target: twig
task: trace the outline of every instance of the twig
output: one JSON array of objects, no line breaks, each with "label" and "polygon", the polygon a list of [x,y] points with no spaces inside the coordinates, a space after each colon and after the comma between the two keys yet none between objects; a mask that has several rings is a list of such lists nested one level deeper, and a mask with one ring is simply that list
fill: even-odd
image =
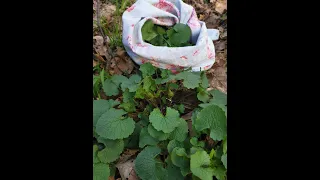
[{"label": "twig", "polygon": [[100,23],[100,0],[97,0],[97,12],[96,10],[97,16],[97,24],[99,28],[101,34],[102,34],[104,42],[105,40],[105,36],[104,31],[103,31],[101,26]]}]

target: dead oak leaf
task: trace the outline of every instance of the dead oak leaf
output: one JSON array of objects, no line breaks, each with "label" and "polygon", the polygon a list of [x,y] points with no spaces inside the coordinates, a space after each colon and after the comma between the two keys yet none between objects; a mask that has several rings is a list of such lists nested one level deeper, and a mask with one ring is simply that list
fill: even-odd
[{"label": "dead oak leaf", "polygon": [[134,67],[134,64],[130,57],[129,57],[124,49],[118,47],[115,54],[116,54],[116,58],[115,56],[111,61],[111,73],[114,74],[121,74],[125,73],[129,74],[133,71]]},{"label": "dead oak leaf", "polygon": [[130,173],[128,180],[139,180],[140,179],[137,175],[134,169],[132,169],[132,171]]},{"label": "dead oak leaf", "polygon": [[202,21],[204,20],[205,16],[206,15],[200,14],[199,16],[199,20]]},{"label": "dead oak leaf", "polygon": [[97,66],[98,65],[98,61],[97,63],[94,59],[93,62],[93,67]]},{"label": "dead oak leaf", "polygon": [[117,47],[116,51],[116,55],[120,57],[121,58],[125,58],[126,54],[126,51],[122,48]]},{"label": "dead oak leaf", "polygon": [[[107,22],[110,22],[112,18],[112,17],[116,10],[116,6],[110,3],[101,3],[100,1],[100,12],[99,10],[100,15],[100,19],[101,19],[105,18]],[[96,20],[97,19],[96,14],[97,13],[95,13],[93,18]],[[94,11],[96,12],[98,11]]]},{"label": "dead oak leaf", "polygon": [[130,74],[132,71],[134,67],[134,65],[132,61],[129,57],[123,58],[121,58],[117,56],[118,57],[114,57],[111,61],[111,66],[112,70],[111,71],[113,70],[114,74],[120,74],[118,75],[125,73]]},{"label": "dead oak leaf", "polygon": [[136,154],[139,150],[137,149],[126,149],[122,154],[118,161],[118,164],[125,163],[127,161]]},{"label": "dead oak leaf", "polygon": [[217,0],[217,2],[215,4],[215,11],[216,11],[221,14],[227,9],[227,0]]},{"label": "dead oak leaf", "polygon": [[107,48],[104,44],[104,40],[102,36],[94,36],[93,39],[94,39],[94,43],[93,46],[95,50],[100,56],[104,56],[107,57]]},{"label": "dead oak leaf", "polygon": [[216,51],[221,51],[225,49],[226,45],[226,41],[225,41],[219,40],[221,41],[216,41],[218,42],[214,41],[214,43]]},{"label": "dead oak leaf", "polygon": [[[217,52],[216,54],[215,65],[213,66],[224,67],[225,67],[226,63],[226,49],[222,52]],[[211,69],[215,69],[213,68],[215,67],[211,68]]]},{"label": "dead oak leaf", "polygon": [[217,89],[225,93],[227,93],[227,78],[226,69],[225,67],[221,67],[213,66],[207,73],[209,84],[211,89],[212,88]]},{"label": "dead oak leaf", "polygon": [[119,163],[115,166],[118,168],[121,178],[121,179],[125,179],[129,178],[130,174],[130,173],[134,168],[134,160],[132,159],[130,160],[129,160],[123,163],[120,163],[119,165]]}]

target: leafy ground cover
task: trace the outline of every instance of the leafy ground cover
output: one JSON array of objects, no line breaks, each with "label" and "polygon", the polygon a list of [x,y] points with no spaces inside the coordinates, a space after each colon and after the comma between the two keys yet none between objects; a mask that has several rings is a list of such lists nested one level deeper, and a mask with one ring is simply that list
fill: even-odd
[{"label": "leafy ground cover", "polygon": [[227,167],[227,118],[226,87],[226,39],[227,35],[225,1],[184,1],[196,8],[199,19],[206,22],[208,28],[215,28],[220,30],[220,39],[214,42],[216,49],[216,62],[213,67],[205,72],[192,72],[186,70],[173,74],[167,70],[155,68],[149,62],[137,67],[123,49],[121,38],[121,15],[135,1],[127,0],[117,0],[113,1],[93,1],[94,16],[93,20],[94,24],[93,29],[94,35],[93,52],[93,164],[95,180],[118,179],[161,179],[215,179],[222,180],[226,179]]}]

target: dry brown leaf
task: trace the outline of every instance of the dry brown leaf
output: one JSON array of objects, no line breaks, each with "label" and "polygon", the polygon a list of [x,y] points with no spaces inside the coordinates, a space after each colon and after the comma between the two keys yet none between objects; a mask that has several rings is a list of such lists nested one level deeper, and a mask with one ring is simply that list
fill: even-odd
[{"label": "dry brown leaf", "polygon": [[114,176],[109,176],[108,180],[115,180]]},{"label": "dry brown leaf", "polygon": [[186,120],[187,120],[191,119],[193,111],[190,111],[190,112],[180,117],[182,118]]},{"label": "dry brown leaf", "polygon": [[132,159],[123,163],[120,163],[119,165],[119,163],[115,166],[118,168],[121,178],[124,180],[128,178],[129,178],[130,172],[133,170],[134,166],[134,160]]},{"label": "dry brown leaf", "polygon": [[227,31],[225,31],[221,36],[221,38],[227,37]]},{"label": "dry brown leaf", "polygon": [[[99,2],[101,3],[100,6],[100,19],[102,19],[102,17],[105,17],[108,23],[109,22],[110,22],[112,18],[112,17],[116,10],[116,6],[110,3],[103,3]],[[96,19],[96,15],[94,15],[95,21]]]},{"label": "dry brown leaf", "polygon": [[98,66],[98,61],[97,63],[94,59],[93,61],[93,66],[94,68],[97,64]]},{"label": "dry brown leaf", "polygon": [[215,4],[215,10],[221,14],[227,9],[227,0],[217,0],[217,2]]},{"label": "dry brown leaf", "polygon": [[105,57],[109,56],[107,54],[107,48],[104,44],[104,41],[102,36],[94,36],[93,39],[94,39],[94,43],[93,46],[95,50],[100,56],[105,56]]},{"label": "dry brown leaf", "polygon": [[221,51],[225,49],[226,45],[226,41],[214,41],[214,43],[216,51]]},{"label": "dry brown leaf", "polygon": [[106,62],[99,54],[93,54],[94,56],[94,60],[98,61],[99,63],[99,61]]},{"label": "dry brown leaf", "polygon": [[124,151],[118,161],[118,165],[119,164],[123,163],[127,161],[139,151],[138,149],[126,149],[126,151]]},{"label": "dry brown leaf", "polygon": [[214,29],[218,28],[219,24],[219,16],[216,15],[212,13],[210,13],[210,16],[209,14],[207,19],[205,19],[206,25],[208,29]]},{"label": "dry brown leaf", "polygon": [[224,52],[218,52],[216,55],[216,60],[215,64],[220,67],[225,67],[226,61],[226,53]]},{"label": "dry brown leaf", "polygon": [[199,16],[199,20],[202,21],[204,20],[205,16],[206,15],[200,14]]},{"label": "dry brown leaf", "polygon": [[218,68],[214,69],[213,74],[214,72],[215,78],[216,76],[218,80],[222,81],[226,80],[227,76],[226,72],[226,68],[222,67],[216,67]]},{"label": "dry brown leaf", "polygon": [[116,51],[116,55],[120,57],[121,58],[125,58],[126,54],[126,51],[124,49],[117,47]]},{"label": "dry brown leaf", "polygon": [[140,179],[137,175],[134,169],[132,169],[132,171],[130,173],[128,180],[139,180]]},{"label": "dry brown leaf", "polygon": [[132,71],[134,67],[134,65],[132,61],[129,57],[127,57],[123,59],[119,57],[114,57],[111,61],[111,67],[113,70],[115,75],[116,74],[121,74],[126,73],[130,74]]},{"label": "dry brown leaf", "polygon": [[134,64],[130,57],[127,54],[124,49],[118,47],[116,51],[116,57],[114,57],[111,61],[111,68],[110,73],[113,74],[121,74],[126,73],[130,74],[133,70],[134,68]]},{"label": "dry brown leaf", "polygon": [[209,70],[208,69],[207,75],[210,86],[210,88],[218,89],[219,90],[225,93],[227,93],[227,79],[226,68],[224,67],[217,67],[216,64]]}]

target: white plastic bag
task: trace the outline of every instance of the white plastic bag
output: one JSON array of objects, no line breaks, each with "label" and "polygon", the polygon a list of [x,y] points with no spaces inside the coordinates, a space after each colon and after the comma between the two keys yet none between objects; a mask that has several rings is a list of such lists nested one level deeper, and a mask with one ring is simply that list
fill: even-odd
[{"label": "white plastic bag", "polygon": [[[192,6],[186,4],[181,0],[138,0],[129,8],[124,12],[122,17],[123,27],[123,35],[122,40],[125,48],[130,57],[138,64],[140,65],[146,62],[151,62],[154,66],[165,69],[169,69],[174,72],[179,68],[192,68],[192,71],[197,71],[209,69],[215,63],[215,49],[212,40],[218,39],[219,35],[219,31],[214,29],[207,29],[205,23],[198,20],[195,10]],[[141,31],[143,24],[149,19],[153,21],[153,23],[164,26],[172,26],[176,23],[180,23],[187,24],[191,28],[192,34],[191,42],[196,45],[193,46],[177,47],[153,46],[153,45],[143,41]]]}]

